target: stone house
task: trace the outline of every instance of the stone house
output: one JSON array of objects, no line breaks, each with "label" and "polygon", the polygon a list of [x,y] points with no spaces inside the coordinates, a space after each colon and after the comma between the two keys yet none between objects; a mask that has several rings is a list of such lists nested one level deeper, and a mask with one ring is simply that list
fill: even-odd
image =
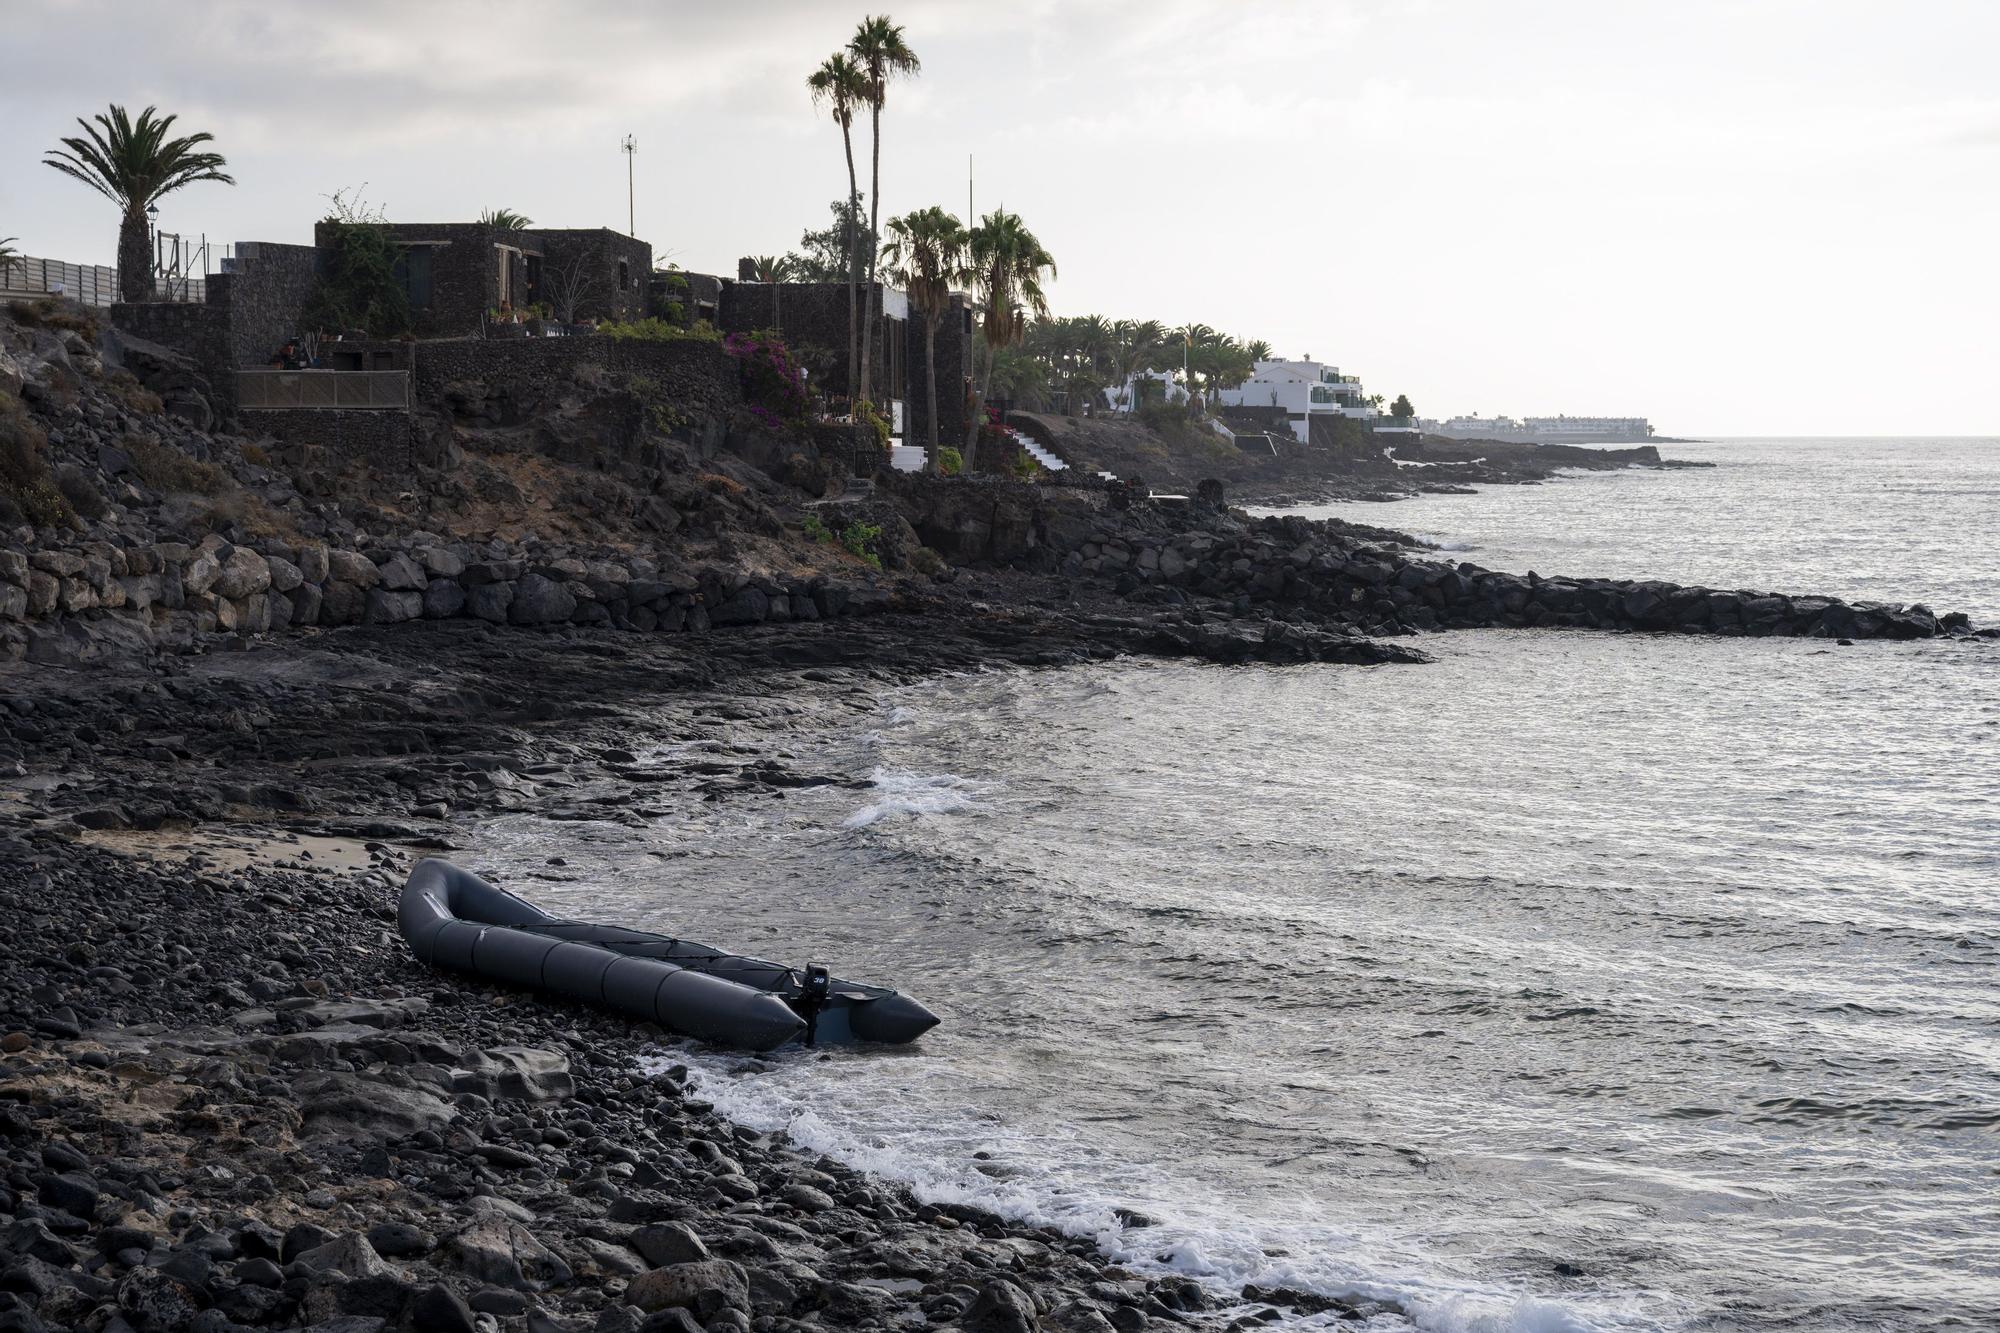
[{"label": "stone house", "polygon": [[[648,243],[607,229],[502,229],[476,223],[382,223],[382,227],[401,252],[396,270],[412,310],[417,337],[454,337],[480,334],[487,313],[504,309],[519,310],[545,302],[559,310],[573,299],[577,319],[633,319],[646,314],[653,253]],[[324,248],[332,244],[332,224],[321,222],[315,229],[315,245]]]}]

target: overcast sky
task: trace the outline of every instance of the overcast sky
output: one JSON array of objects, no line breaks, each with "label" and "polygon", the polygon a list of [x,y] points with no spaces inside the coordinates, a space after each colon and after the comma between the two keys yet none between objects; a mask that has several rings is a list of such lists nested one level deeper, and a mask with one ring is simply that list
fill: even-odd
[{"label": "overcast sky", "polygon": [[[978,206],[1017,210],[1060,261],[1056,311],[1199,322],[1360,373],[1372,392],[1409,394],[1422,414],[1646,413],[1665,434],[2000,434],[2000,0],[1109,0],[1105,3],[895,2],[924,73],[893,90],[884,123],[883,204],[889,213],[936,203],[964,213],[968,154],[975,156]],[[733,275],[736,256],[789,249],[846,186],[838,131],[811,108],[803,78],[865,12],[839,3],[451,3],[351,0],[339,5],[0,0],[0,228],[29,255],[110,263],[117,221],[108,203],[36,161],[83,113],[153,103],[214,134],[240,184],[192,186],[163,205],[164,227],[217,240],[305,241],[331,190],[359,185],[397,221],[452,221],[505,205],[552,226],[625,225],[624,133],[637,135],[637,232],[685,268]]]}]

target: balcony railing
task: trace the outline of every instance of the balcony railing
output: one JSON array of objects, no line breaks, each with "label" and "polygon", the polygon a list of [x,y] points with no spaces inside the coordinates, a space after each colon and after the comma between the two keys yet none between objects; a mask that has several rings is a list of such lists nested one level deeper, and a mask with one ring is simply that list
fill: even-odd
[{"label": "balcony railing", "polygon": [[278,370],[238,370],[236,377],[238,407],[249,410],[300,408],[317,409],[408,410],[410,399],[409,372],[401,370],[390,371]]}]

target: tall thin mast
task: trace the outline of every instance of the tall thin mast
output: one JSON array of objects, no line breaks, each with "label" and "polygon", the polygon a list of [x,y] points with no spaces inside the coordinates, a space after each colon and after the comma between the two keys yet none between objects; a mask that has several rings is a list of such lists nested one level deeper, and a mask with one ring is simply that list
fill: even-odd
[{"label": "tall thin mast", "polygon": [[633,166],[636,153],[636,138],[629,134],[623,139],[622,150],[628,159],[628,234],[636,236],[635,211],[634,176]]}]

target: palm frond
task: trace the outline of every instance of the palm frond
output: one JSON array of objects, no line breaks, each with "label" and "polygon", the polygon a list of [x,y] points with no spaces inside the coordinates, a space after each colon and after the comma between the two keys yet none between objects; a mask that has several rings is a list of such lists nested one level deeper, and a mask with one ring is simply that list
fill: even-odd
[{"label": "palm frond", "polygon": [[138,212],[185,185],[205,180],[234,185],[234,178],[223,170],[227,162],[220,154],[199,149],[214,138],[205,131],[170,139],[177,115],[157,116],[155,107],[146,107],[135,120],[116,103],[90,120],[77,120],[84,134],[60,139],[61,148],[47,151],[43,163],[92,187],[129,213]]},{"label": "palm frond", "polygon": [[867,75],[866,99],[879,109],[885,99],[888,82],[894,77],[917,75],[921,69],[920,60],[904,39],[904,28],[885,16],[867,16],[858,26],[847,49]]},{"label": "palm frond", "polygon": [[828,56],[806,81],[814,105],[826,107],[835,122],[844,129],[851,128],[856,110],[869,99],[869,83],[867,74],[844,50]]},{"label": "palm frond", "polygon": [[477,219],[479,224],[495,230],[510,231],[523,231],[533,226],[533,220],[511,209],[503,208],[483,210]]}]

